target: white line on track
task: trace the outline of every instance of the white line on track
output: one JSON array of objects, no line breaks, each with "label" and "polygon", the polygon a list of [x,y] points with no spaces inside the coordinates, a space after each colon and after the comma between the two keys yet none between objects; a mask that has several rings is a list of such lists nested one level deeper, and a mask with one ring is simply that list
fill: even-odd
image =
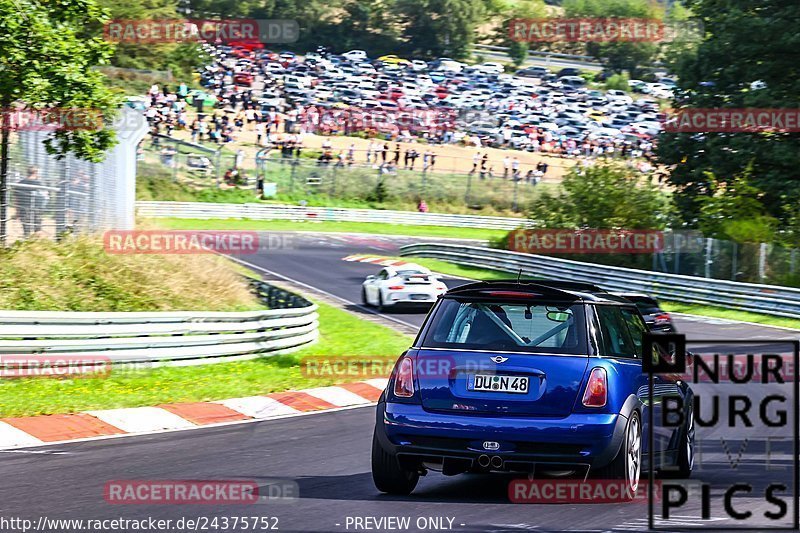
[{"label": "white line on track", "polygon": [[69,454],[72,452],[61,451],[39,450],[12,449],[11,449],[6,450],[0,450],[0,453],[30,454],[61,455]]},{"label": "white line on track", "polygon": [[392,316],[384,314],[365,306],[336,295],[324,290],[294,279],[235,257],[229,256],[225,256],[230,259],[248,267],[277,277],[289,282],[305,287],[309,289],[323,294],[328,297],[335,299],[339,301],[353,306],[363,311],[374,314],[386,319],[403,325],[418,330],[419,326],[402,320]]}]

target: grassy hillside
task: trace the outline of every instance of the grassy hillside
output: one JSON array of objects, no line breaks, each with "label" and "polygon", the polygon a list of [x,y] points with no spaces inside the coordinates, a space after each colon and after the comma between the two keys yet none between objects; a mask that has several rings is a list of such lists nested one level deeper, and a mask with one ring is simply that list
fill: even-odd
[{"label": "grassy hillside", "polygon": [[197,310],[237,311],[258,309],[263,307],[231,264],[222,258],[208,254],[176,255],[126,255],[106,254],[100,238],[72,237],[57,243],[47,240],[29,240],[0,251],[0,309],[23,310],[90,311],[144,311]]}]

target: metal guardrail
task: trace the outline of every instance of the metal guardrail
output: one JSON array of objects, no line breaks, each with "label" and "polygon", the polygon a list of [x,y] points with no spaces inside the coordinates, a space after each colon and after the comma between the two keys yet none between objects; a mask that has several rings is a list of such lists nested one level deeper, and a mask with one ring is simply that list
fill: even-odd
[{"label": "metal guardrail", "polygon": [[[596,58],[592,56],[557,53],[553,52],[545,52],[533,50],[528,50],[528,56],[547,58],[554,58],[563,59],[595,65],[599,65],[600,63]],[[477,44],[473,46],[476,50],[486,50],[498,52],[508,53],[509,49],[508,47]]]},{"label": "metal guardrail", "polygon": [[518,228],[529,223],[528,219],[505,217],[494,217],[382,210],[321,207],[308,207],[280,204],[237,204],[190,202],[137,202],[137,215],[146,218],[165,218],[236,219],[309,221],[373,222],[397,224],[504,229],[509,230]]},{"label": "metal guardrail", "polygon": [[[153,367],[168,364],[185,366],[246,359],[276,354],[311,343],[318,338],[318,307],[302,297],[253,279],[254,290],[272,309],[246,312],[165,312],[127,313],[8,311],[0,310],[0,366],[4,357],[11,359],[9,364],[23,368],[25,364],[36,364],[36,358],[56,359],[51,366],[65,366],[83,358],[115,364],[148,364]],[[21,356],[24,360],[21,365],[14,364]]]},{"label": "metal guardrail", "polygon": [[488,248],[442,244],[421,243],[401,246],[401,255],[435,258],[463,265],[489,269],[517,274],[521,268],[523,275],[570,281],[591,282],[611,291],[640,292],[670,301],[708,305],[731,309],[800,319],[800,289],[758,284],[742,283],[610,266]]}]

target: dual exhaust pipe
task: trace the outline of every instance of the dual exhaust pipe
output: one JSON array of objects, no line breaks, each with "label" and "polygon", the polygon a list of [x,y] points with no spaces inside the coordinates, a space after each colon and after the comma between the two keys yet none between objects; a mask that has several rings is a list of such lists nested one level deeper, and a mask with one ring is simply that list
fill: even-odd
[{"label": "dual exhaust pipe", "polygon": [[487,454],[483,454],[478,457],[477,461],[479,466],[483,468],[487,468],[490,466],[496,469],[502,468],[503,464],[503,459],[499,456],[493,456],[490,458]]}]

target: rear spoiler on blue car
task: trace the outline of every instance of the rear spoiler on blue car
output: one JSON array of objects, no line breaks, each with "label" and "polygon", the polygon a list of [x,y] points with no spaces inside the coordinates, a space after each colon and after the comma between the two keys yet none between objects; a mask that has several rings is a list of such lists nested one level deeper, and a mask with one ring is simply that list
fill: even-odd
[{"label": "rear spoiler on blue car", "polygon": [[446,295],[469,297],[529,297],[534,298],[538,296],[560,300],[572,301],[584,299],[592,294],[604,298],[610,295],[603,289],[593,284],[588,283],[544,280],[531,281],[527,280],[498,280],[494,281],[479,282],[463,285],[450,290]]}]

